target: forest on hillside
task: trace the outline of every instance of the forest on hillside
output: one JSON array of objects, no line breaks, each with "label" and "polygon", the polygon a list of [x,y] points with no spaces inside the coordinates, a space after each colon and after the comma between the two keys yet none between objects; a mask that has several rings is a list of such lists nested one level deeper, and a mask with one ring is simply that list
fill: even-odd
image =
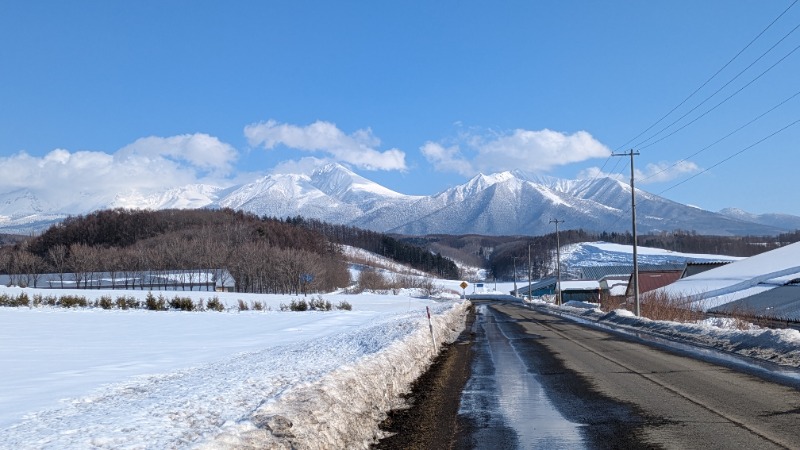
[{"label": "forest on hillside", "polygon": [[[321,223],[311,224],[297,217],[282,220],[229,210],[169,210],[155,211],[114,209],[68,218],[39,235],[0,249],[0,271],[11,276],[12,284],[36,287],[42,274],[49,273],[57,274],[62,281],[70,280],[80,288],[96,288],[100,275],[119,279],[124,287],[137,288],[133,280],[140,274],[151,272],[173,272],[176,276],[199,269],[218,269],[217,274],[230,273],[238,292],[283,293],[324,292],[348,286],[351,282],[347,264],[338,244],[359,246],[399,261],[431,273],[457,278],[458,272],[454,262],[421,248],[402,243],[386,235],[354,229],[336,231],[335,240],[319,230],[329,228]],[[188,282],[199,284],[199,279]]]}]

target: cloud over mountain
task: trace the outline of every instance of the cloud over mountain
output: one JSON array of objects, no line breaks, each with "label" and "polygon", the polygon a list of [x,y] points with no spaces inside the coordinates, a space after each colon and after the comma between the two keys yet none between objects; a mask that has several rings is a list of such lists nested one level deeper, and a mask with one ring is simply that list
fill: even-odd
[{"label": "cloud over mountain", "polygon": [[608,157],[612,151],[585,131],[580,131],[570,134],[546,129],[535,131],[518,129],[509,132],[485,136],[470,134],[462,137],[463,144],[446,146],[442,144],[429,141],[420,148],[421,153],[438,170],[455,172],[464,175],[473,175],[477,172],[488,173],[513,169],[537,173],[547,172],[555,167],[583,161],[594,158]]},{"label": "cloud over mountain", "polygon": [[281,145],[297,150],[324,153],[339,161],[367,170],[402,170],[406,168],[405,153],[398,149],[393,149],[381,151],[376,148],[380,145],[380,140],[375,136],[370,129],[360,129],[349,135],[340,130],[335,124],[323,121],[318,121],[306,126],[300,126],[289,124],[279,123],[273,119],[268,121],[246,126],[244,130],[245,135],[252,146],[259,146],[269,150]]}]

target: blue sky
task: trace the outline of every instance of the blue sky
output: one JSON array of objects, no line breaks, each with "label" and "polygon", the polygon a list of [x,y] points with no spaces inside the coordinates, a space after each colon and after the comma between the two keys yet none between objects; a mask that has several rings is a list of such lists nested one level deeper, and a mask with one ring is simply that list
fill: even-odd
[{"label": "blue sky", "polygon": [[[609,153],[636,149],[637,187],[712,211],[735,206],[755,213],[780,212],[800,215],[795,193],[800,190],[800,123],[769,136],[800,119],[800,57],[799,6],[790,1],[440,1],[436,2],[174,1],[109,2],[99,1],[2,2],[0,11],[0,193],[22,188],[50,189],[62,195],[87,195],[104,188],[148,192],[192,182],[241,183],[276,170],[296,170],[319,160],[343,162],[362,175],[404,194],[434,194],[478,174],[514,169],[570,179],[606,174],[629,179],[628,159],[609,157]],[[720,139],[785,101],[780,106],[729,137]]]}]

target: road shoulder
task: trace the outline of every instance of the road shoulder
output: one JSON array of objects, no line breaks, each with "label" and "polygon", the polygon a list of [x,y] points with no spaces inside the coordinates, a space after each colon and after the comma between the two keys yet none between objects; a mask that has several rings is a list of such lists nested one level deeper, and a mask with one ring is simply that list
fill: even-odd
[{"label": "road shoulder", "polygon": [[457,419],[461,393],[471,373],[472,353],[472,327],[475,317],[474,307],[470,309],[464,330],[456,341],[444,347],[431,366],[414,384],[406,399],[410,406],[406,409],[392,410],[379,427],[382,431],[394,434],[373,445],[373,449],[393,450],[398,449],[441,449],[454,448],[459,433]]}]

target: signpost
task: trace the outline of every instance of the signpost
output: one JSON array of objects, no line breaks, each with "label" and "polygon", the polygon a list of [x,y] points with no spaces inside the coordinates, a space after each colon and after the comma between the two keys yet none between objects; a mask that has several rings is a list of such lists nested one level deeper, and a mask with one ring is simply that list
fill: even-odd
[{"label": "signpost", "polygon": [[469,284],[465,281],[462,281],[460,284],[461,289],[462,287],[463,293],[464,298],[466,298],[466,294],[465,291]]}]

